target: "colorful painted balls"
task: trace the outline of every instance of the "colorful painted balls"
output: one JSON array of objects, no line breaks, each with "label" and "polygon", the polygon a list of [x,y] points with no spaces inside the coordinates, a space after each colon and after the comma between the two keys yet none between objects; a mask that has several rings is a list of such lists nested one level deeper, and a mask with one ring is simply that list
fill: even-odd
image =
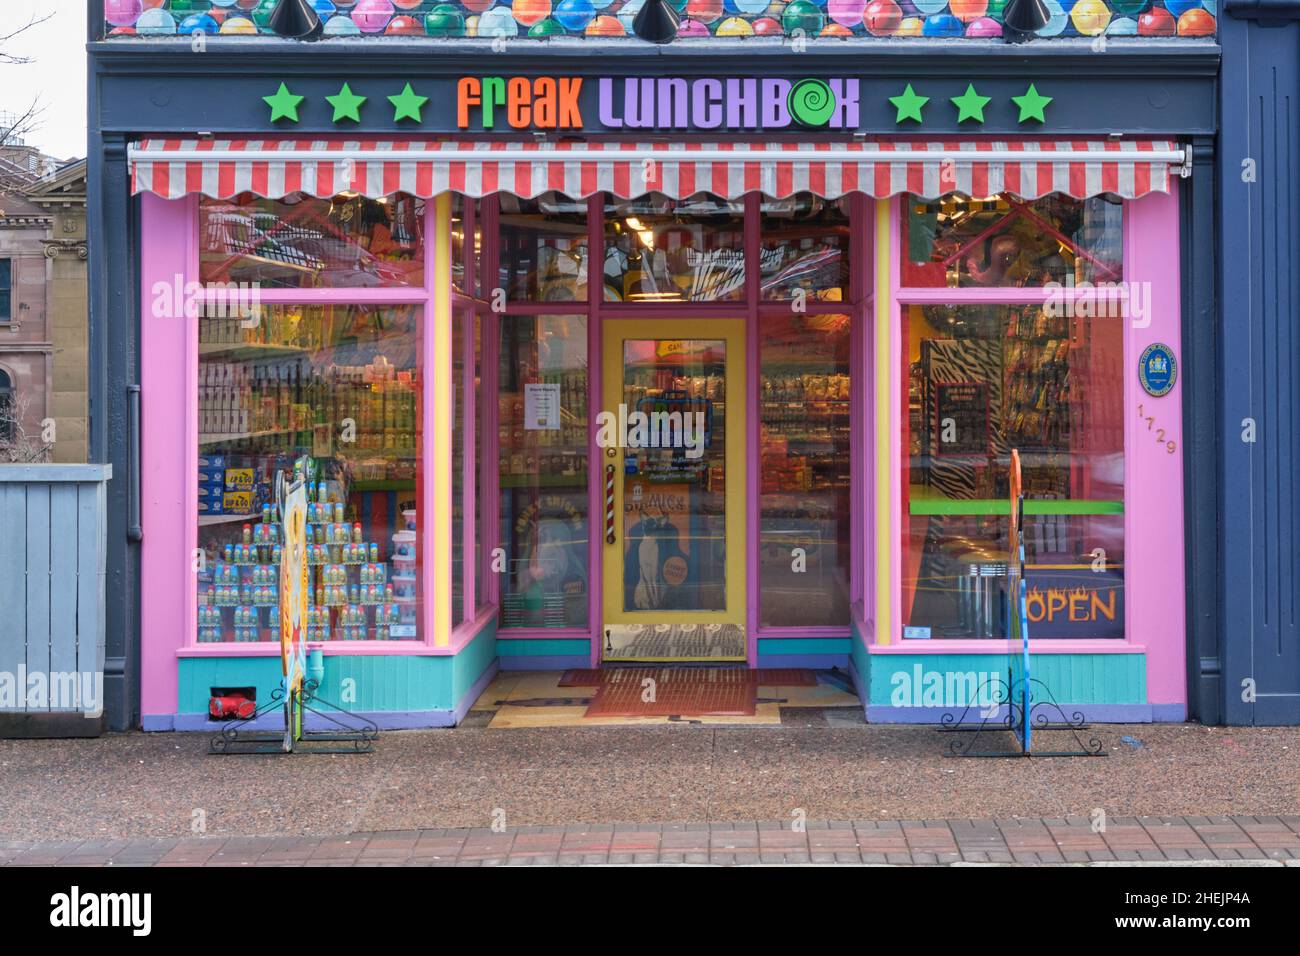
[{"label": "colorful painted balls", "polygon": [[870,0],[865,9],[863,16],[863,22],[868,32],[875,36],[889,36],[898,32],[903,18],[902,10],[894,0]]},{"label": "colorful painted balls", "polygon": [[715,31],[715,36],[728,37],[744,37],[753,36],[755,31],[748,20],[738,16],[728,18],[719,23]]},{"label": "colorful painted balls", "polygon": [[964,27],[960,20],[950,14],[936,14],[926,18],[923,28],[922,35],[927,37],[950,38],[964,36]]},{"label": "colorful painted balls", "polygon": [[1163,5],[1176,20],[1181,18],[1184,13],[1192,9],[1202,7],[1201,0],[1164,0]]},{"label": "colorful painted balls", "polygon": [[585,34],[589,36],[626,36],[626,31],[618,17],[609,15],[599,15],[585,28]]},{"label": "colorful painted balls", "polygon": [[966,28],[966,36],[973,38],[994,38],[1002,36],[1002,25],[996,20],[990,17],[981,17],[968,24]]},{"label": "colorful painted balls", "polygon": [[781,15],[781,21],[785,34],[790,35],[817,36],[825,24],[825,16],[812,0],[790,0]]},{"label": "colorful painted balls", "polygon": [[[246,35],[258,33],[258,26],[251,20],[244,17],[229,17],[223,21],[220,31],[222,35]],[[330,33],[327,25],[326,33]]]},{"label": "colorful painted balls", "polygon": [[582,32],[597,14],[591,0],[561,0],[554,8],[554,19],[567,30],[574,32]]},{"label": "colorful painted balls", "polygon": [[552,8],[551,0],[513,0],[511,7],[514,18],[522,25],[531,26],[540,22],[550,15]]},{"label": "colorful painted balls", "polygon": [[425,30],[428,35],[438,37],[461,37],[465,35],[465,19],[457,5],[449,3],[440,3],[425,15]]},{"label": "colorful painted balls", "polygon": [[687,19],[680,22],[677,34],[679,38],[698,38],[711,36],[707,26],[699,21]]},{"label": "colorful painted balls", "polygon": [[687,17],[705,24],[711,23],[721,18],[723,11],[723,0],[688,0],[686,8]]},{"label": "colorful painted balls", "polygon": [[383,31],[395,13],[392,0],[358,0],[356,6],[351,15],[353,20],[361,31],[367,33],[379,33]]},{"label": "colorful painted balls", "polygon": [[177,33],[177,22],[170,12],[160,9],[149,9],[141,13],[135,24],[136,32],[142,35],[171,35]]},{"label": "colorful painted balls", "polygon": [[559,23],[552,19],[547,18],[533,24],[529,29],[527,35],[531,37],[543,37],[564,35],[566,31]]},{"label": "colorful painted balls", "polygon": [[940,13],[946,9],[948,5],[948,0],[912,0],[913,5],[915,6],[918,12],[928,17]]},{"label": "colorful painted balls", "polygon": [[756,36],[778,36],[782,34],[782,26],[779,21],[771,17],[761,17],[752,22],[753,31]]},{"label": "colorful painted balls", "polygon": [[867,5],[866,0],[828,0],[826,7],[827,16],[835,23],[848,27],[853,27],[862,22]]},{"label": "colorful painted balls", "polygon": [[918,37],[923,35],[924,21],[917,17],[905,17],[900,23],[895,35],[902,37]]},{"label": "colorful painted balls", "polygon": [[1095,36],[1105,32],[1113,16],[1111,10],[1103,0],[1077,0],[1070,12],[1070,19],[1079,33],[1086,36]]},{"label": "colorful painted balls", "polygon": [[1185,11],[1177,20],[1177,33],[1181,36],[1212,36],[1216,31],[1217,24],[1214,15],[1204,9],[1193,8]]},{"label": "colorful painted balls", "polygon": [[389,35],[424,35],[425,31],[421,21],[415,17],[404,15],[400,15],[393,18],[386,27],[384,32]]},{"label": "colorful painted balls", "polygon": [[480,15],[478,19],[477,30],[477,36],[490,38],[495,37],[512,37],[518,35],[518,25],[508,8],[500,6],[495,6]]},{"label": "colorful painted balls", "polygon": [[950,0],[949,6],[951,14],[963,23],[968,24],[986,15],[988,7],[988,0]]},{"label": "colorful painted balls", "polygon": [[1177,24],[1173,16],[1164,7],[1154,7],[1138,17],[1138,35],[1150,37],[1155,36],[1164,37],[1176,35]]},{"label": "colorful painted balls", "polygon": [[1113,12],[1120,15],[1129,16],[1139,13],[1146,8],[1150,4],[1151,0],[1110,0],[1110,6]]},{"label": "colorful painted balls", "polygon": [[179,25],[178,32],[187,36],[191,36],[196,33],[217,34],[220,28],[218,23],[209,14],[194,14],[185,18]]},{"label": "colorful painted balls", "polygon": [[140,15],[144,8],[141,0],[106,0],[105,7],[105,18],[107,22],[115,26],[132,26]]}]

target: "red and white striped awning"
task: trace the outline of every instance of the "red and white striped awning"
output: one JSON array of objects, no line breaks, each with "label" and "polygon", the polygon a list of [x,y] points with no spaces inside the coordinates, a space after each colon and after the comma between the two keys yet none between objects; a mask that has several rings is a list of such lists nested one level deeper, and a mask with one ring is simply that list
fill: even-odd
[{"label": "red and white striped awning", "polygon": [[879,198],[905,192],[931,198],[954,192],[981,197],[1008,191],[1027,199],[1058,192],[1079,198],[1110,192],[1129,199],[1168,190],[1171,168],[1185,175],[1191,166],[1185,148],[1164,140],[1044,140],[791,143],[467,142],[463,141],[246,139],[152,139],[132,144],[130,151],[133,190],[175,199],[193,192],[224,199],[246,192],[275,199],[297,191],[325,198],[344,191],[376,197],[403,192],[426,198],[447,191],[478,197],[502,191],[528,199],[551,190],[579,199],[603,191],[628,199],[654,191],[679,199],[701,191],[732,200],[754,190],[779,199],[805,190],[830,199],[858,191]]}]

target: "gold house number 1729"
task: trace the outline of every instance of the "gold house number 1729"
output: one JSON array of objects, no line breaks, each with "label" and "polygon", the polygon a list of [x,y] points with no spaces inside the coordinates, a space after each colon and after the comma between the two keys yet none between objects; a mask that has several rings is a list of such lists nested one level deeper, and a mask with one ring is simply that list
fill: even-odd
[{"label": "gold house number 1729", "polygon": [[1169,454],[1175,453],[1176,449],[1176,441],[1166,438],[1166,429],[1156,426],[1154,417],[1145,415],[1143,404],[1138,404],[1137,409],[1139,414],[1139,418],[1145,421],[1147,426],[1148,431],[1154,432],[1156,443],[1164,445]]}]

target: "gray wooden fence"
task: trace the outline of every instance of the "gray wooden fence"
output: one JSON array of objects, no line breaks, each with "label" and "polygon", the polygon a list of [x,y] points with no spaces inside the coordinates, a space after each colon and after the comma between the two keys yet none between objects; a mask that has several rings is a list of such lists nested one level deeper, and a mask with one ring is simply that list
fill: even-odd
[{"label": "gray wooden fence", "polygon": [[86,736],[102,732],[103,674],[105,649],[106,485],[112,474],[112,465],[33,464],[0,466],[0,736]]}]

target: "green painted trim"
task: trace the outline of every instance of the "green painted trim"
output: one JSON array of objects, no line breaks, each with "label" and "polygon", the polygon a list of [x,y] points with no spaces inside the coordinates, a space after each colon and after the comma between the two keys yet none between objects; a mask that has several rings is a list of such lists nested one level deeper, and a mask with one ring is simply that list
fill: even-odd
[{"label": "green painted trim", "polygon": [[502,657],[519,656],[568,656],[589,654],[591,649],[590,640],[586,639],[516,639],[496,638],[497,655]]},{"label": "green painted trim", "polygon": [[[1010,502],[1005,499],[973,499],[957,500],[938,498],[912,499],[909,504],[909,514],[923,516],[985,516],[1010,514]],[[1121,514],[1125,511],[1123,501],[1103,500],[1062,500],[1028,499],[1024,503],[1024,514],[1029,515],[1049,516],[1062,515],[1098,515]]]},{"label": "green painted trim", "polygon": [[760,657],[767,655],[806,655],[811,654],[844,655],[850,652],[851,638],[775,638],[758,640],[758,653]]}]

